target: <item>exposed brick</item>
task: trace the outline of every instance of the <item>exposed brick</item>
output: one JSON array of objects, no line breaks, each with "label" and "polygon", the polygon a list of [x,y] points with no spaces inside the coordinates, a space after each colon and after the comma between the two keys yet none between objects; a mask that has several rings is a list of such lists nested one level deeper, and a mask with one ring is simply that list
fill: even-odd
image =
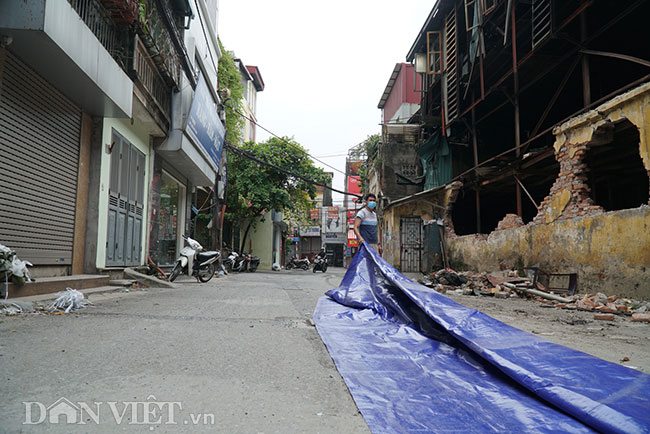
[{"label": "exposed brick", "polygon": [[596,320],[613,321],[614,319],[614,315],[610,313],[598,313],[594,314],[594,319]]},{"label": "exposed brick", "polygon": [[634,313],[632,316],[632,321],[637,322],[643,322],[650,323],[650,313]]}]

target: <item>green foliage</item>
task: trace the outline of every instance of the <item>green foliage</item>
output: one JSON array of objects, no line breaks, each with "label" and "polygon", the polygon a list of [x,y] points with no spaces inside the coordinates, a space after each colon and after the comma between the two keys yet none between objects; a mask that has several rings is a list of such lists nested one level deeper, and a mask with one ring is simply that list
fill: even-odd
[{"label": "green foliage", "polygon": [[[316,191],[315,185],[269,167],[260,165],[249,159],[231,152],[228,156],[228,190],[226,220],[236,225],[242,225],[250,221],[264,210],[269,211],[273,209],[283,212],[305,213],[314,206]],[[302,146],[290,138],[271,138],[267,141],[258,143],[248,142],[238,147],[264,161],[322,184],[327,184],[329,179],[322,169],[316,167]]]},{"label": "green foliage", "polygon": [[232,53],[225,50],[220,40],[219,43],[222,55],[218,62],[218,82],[221,89],[228,88],[231,93],[230,101],[225,102],[226,120],[226,139],[230,144],[238,145],[242,142],[244,123],[244,118],[233,110],[233,107],[240,112],[242,111],[243,89],[241,74],[236,64]]},{"label": "green foliage", "polygon": [[359,167],[359,176],[361,180],[361,191],[364,195],[368,189],[368,183],[370,171],[377,167],[380,161],[379,156],[379,151],[381,144],[381,134],[374,134],[368,136],[365,140],[355,147],[359,155],[366,155],[366,161]]}]

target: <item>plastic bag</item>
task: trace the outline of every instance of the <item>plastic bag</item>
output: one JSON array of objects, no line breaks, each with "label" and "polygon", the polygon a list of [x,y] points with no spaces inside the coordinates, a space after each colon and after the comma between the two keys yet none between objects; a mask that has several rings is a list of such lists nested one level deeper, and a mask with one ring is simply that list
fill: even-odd
[{"label": "plastic bag", "polygon": [[75,289],[67,288],[66,290],[57,294],[58,296],[56,300],[48,306],[48,310],[53,311],[61,311],[68,313],[73,310],[77,310],[93,304],[84,298],[84,294]]},{"label": "plastic bag", "polygon": [[11,267],[10,265],[9,270],[14,277],[23,278],[27,282],[32,282],[31,277],[27,266],[33,266],[33,264],[27,261],[20,260],[17,256],[14,256],[12,262]]}]

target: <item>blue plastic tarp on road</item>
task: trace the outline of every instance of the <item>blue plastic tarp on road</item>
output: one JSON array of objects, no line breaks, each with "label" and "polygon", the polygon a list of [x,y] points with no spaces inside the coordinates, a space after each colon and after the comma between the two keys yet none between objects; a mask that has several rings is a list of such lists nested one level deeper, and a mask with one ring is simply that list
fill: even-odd
[{"label": "blue plastic tarp on road", "polygon": [[507,325],[473,309],[467,308],[405,277],[364,244],[354,258],[340,286],[319,300],[314,316],[317,328],[364,418],[374,433],[434,432],[438,433],[527,432],[563,432],[650,433],[650,375],[553,343]]}]

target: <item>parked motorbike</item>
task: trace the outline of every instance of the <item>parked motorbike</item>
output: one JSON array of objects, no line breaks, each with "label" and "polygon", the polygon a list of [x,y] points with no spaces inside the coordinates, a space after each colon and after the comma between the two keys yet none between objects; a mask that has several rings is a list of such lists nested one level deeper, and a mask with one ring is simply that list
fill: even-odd
[{"label": "parked motorbike", "polygon": [[289,270],[293,268],[301,268],[304,270],[308,270],[310,267],[310,262],[308,258],[298,259],[297,260],[295,256],[292,256],[290,260],[286,265],[286,269]]},{"label": "parked motorbike", "polygon": [[250,254],[247,254],[247,260],[248,262],[247,271],[251,272],[255,272],[256,271],[258,267],[260,262],[260,258]]},{"label": "parked motorbike", "polygon": [[196,277],[198,281],[205,283],[209,281],[214,276],[216,264],[220,257],[220,251],[203,251],[202,245],[197,241],[183,235],[184,240],[189,244],[181,250],[179,258],[177,259],[169,277],[169,281],[173,281],[182,273]]},{"label": "parked motorbike", "polygon": [[327,270],[328,266],[327,258],[325,257],[315,256],[312,270],[314,274],[317,271],[322,271],[324,274]]},{"label": "parked motorbike", "polygon": [[235,251],[232,251],[228,257],[223,262],[223,264],[226,268],[226,270],[231,271],[243,272],[246,271],[251,272],[255,272],[259,266],[260,260],[258,257],[245,253],[239,254]]},{"label": "parked motorbike", "polygon": [[229,267],[231,271],[241,272],[246,270],[247,263],[245,255],[239,255],[236,251],[232,251],[228,259],[231,260]]}]

